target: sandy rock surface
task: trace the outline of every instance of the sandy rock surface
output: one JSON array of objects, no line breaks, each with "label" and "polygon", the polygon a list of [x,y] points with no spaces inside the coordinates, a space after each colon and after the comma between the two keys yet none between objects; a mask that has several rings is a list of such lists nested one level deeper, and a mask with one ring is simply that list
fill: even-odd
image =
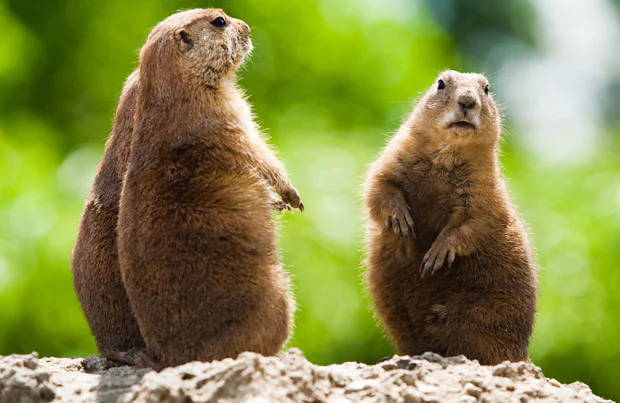
[{"label": "sandy rock surface", "polygon": [[476,402],[611,402],[594,395],[587,385],[577,382],[566,386],[553,379],[545,378],[540,369],[531,363],[503,363],[496,366],[482,366],[461,356],[446,358],[430,353],[413,357],[396,357],[373,366],[355,363],[325,366],[314,365],[307,361],[299,350],[292,349],[278,357],[265,357],[251,353],[243,353],[238,358],[209,363],[195,362],[158,372],[128,367],[115,367],[110,361],[94,356],[82,359],[38,358],[36,354],[0,357],[0,403],[69,402],[154,402],[181,403],[214,401],[263,403],[272,402],[404,402],[408,403],[439,402],[471,403]]}]

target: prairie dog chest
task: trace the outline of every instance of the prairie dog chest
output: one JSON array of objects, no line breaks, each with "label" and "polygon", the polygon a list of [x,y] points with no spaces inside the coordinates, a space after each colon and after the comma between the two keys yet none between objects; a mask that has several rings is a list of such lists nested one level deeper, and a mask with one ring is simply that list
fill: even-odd
[{"label": "prairie dog chest", "polygon": [[406,179],[403,191],[405,199],[409,206],[412,217],[417,227],[416,231],[429,231],[433,233],[440,230],[448,221],[455,207],[467,204],[472,181],[466,165],[462,163],[447,165],[437,163],[429,159],[424,159],[404,166]]},{"label": "prairie dog chest", "polygon": [[451,202],[456,203],[463,198],[465,193],[470,190],[473,184],[472,175],[466,163],[457,160],[453,164],[449,164],[438,163],[430,159],[422,159],[409,163],[403,163],[405,180],[404,189],[406,198],[414,204],[432,202],[444,204]]},{"label": "prairie dog chest", "polygon": [[236,128],[247,137],[259,136],[258,128],[254,120],[254,116],[250,105],[239,91],[232,89],[224,92],[223,103],[224,109],[229,125]]}]

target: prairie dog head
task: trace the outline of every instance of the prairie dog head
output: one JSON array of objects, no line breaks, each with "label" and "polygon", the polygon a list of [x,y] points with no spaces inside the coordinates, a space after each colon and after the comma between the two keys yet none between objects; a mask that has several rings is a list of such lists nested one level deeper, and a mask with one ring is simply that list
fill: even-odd
[{"label": "prairie dog head", "polygon": [[461,73],[449,70],[440,74],[434,84],[426,93],[420,101],[414,112],[413,116],[416,122],[422,121],[429,134],[433,139],[441,142],[460,143],[466,144],[495,142],[499,139],[500,126],[498,109],[490,93],[488,80],[482,75],[473,73]]},{"label": "prairie dog head", "polygon": [[162,21],[153,29],[141,51],[140,58],[141,77],[145,77],[147,81],[156,80],[161,87],[176,86],[178,81],[191,82],[215,88],[222,82],[233,77],[235,72],[252,49],[249,26],[245,22],[228,16],[220,9],[195,9],[176,13]]}]

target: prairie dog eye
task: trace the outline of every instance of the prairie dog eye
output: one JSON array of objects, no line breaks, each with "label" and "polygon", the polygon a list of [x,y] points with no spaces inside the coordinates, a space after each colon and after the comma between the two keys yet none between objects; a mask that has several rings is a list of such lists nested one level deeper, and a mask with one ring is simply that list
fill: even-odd
[{"label": "prairie dog eye", "polygon": [[438,82],[438,87],[437,85],[438,90],[441,90],[445,88],[446,86],[445,82],[441,79],[439,79]]},{"label": "prairie dog eye", "polygon": [[485,94],[488,94],[489,92],[489,85],[487,84],[484,89]]},{"label": "prairie dog eye", "polygon": [[226,20],[222,17],[218,17],[212,21],[211,22],[212,25],[219,28],[219,27],[223,27],[227,25]]}]

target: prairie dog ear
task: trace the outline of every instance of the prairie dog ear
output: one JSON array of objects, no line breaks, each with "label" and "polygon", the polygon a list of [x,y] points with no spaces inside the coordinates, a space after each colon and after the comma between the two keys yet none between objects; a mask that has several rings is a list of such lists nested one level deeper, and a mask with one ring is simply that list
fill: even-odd
[{"label": "prairie dog ear", "polygon": [[181,52],[186,53],[194,47],[194,43],[188,31],[182,28],[175,31],[174,37],[178,47]]}]

